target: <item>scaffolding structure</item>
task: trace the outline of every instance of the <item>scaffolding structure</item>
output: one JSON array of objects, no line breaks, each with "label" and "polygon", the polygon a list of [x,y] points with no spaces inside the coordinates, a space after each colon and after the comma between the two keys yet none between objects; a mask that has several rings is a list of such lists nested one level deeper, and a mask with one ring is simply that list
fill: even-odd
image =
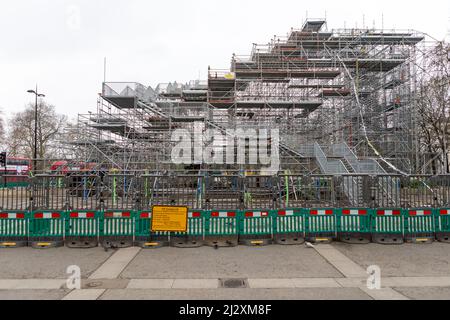
[{"label": "scaffolding structure", "polygon": [[[250,55],[233,55],[228,70],[208,68],[208,80],[185,83],[160,84],[155,88],[136,83],[105,82],[97,104],[97,110],[87,114],[80,114],[76,126],[67,128],[65,142],[69,160],[95,163],[119,171],[141,171],[149,173],[166,171],[197,172],[201,170],[218,171],[259,170],[259,165],[214,165],[203,163],[188,165],[173,164],[171,153],[176,142],[171,140],[174,130],[183,129],[192,133],[196,130],[216,129],[226,136],[228,129],[246,128],[256,130],[278,128],[280,132],[279,152],[281,164],[280,171],[298,174],[376,174],[397,173],[394,169],[408,173],[421,173],[424,160],[419,157],[418,118],[415,102],[419,73],[419,58],[430,44],[426,35],[413,30],[339,29],[329,30],[325,19],[308,19],[300,29],[292,29],[285,37],[275,37],[267,44],[254,44]],[[387,190],[392,187],[394,181],[386,180],[382,187]]]}]

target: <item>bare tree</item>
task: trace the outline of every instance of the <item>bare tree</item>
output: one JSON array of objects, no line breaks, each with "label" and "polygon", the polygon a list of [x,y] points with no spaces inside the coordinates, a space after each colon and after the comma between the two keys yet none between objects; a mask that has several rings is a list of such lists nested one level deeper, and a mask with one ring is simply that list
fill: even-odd
[{"label": "bare tree", "polygon": [[449,146],[450,122],[450,44],[440,43],[426,54],[422,67],[423,75],[417,97],[417,102],[420,132],[420,138],[422,150],[430,155],[431,159],[429,162],[431,166],[431,173],[435,174],[440,172],[449,173]]},{"label": "bare tree", "polygon": [[[15,114],[11,120],[8,130],[7,144],[9,153],[13,156],[21,156],[29,158],[33,158],[34,153],[35,121],[35,106],[29,103],[24,111]],[[55,140],[66,122],[66,116],[57,114],[54,106],[45,103],[41,101],[38,106],[37,113],[37,158],[42,160],[54,157],[57,150],[57,144]],[[38,160],[38,170],[43,170],[43,162]]]},{"label": "bare tree", "polygon": [[0,141],[3,141],[1,142],[0,143],[0,148],[4,147],[3,146],[5,131],[4,120],[3,122],[2,112],[0,108]]}]

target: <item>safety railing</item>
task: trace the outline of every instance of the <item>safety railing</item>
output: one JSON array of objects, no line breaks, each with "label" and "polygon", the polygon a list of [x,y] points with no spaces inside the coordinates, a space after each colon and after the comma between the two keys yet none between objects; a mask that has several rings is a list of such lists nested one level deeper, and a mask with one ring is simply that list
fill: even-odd
[{"label": "safety railing", "polygon": [[105,209],[110,210],[137,210],[148,208],[154,205],[179,205],[186,206],[193,210],[239,210],[263,208],[269,210],[297,207],[328,208],[336,207],[375,208],[437,208],[450,205],[450,175],[430,176],[406,176],[382,174],[348,174],[302,175],[285,173],[273,176],[251,175],[247,172],[211,172],[197,174],[165,173],[144,174],[140,172],[132,172],[108,174],[96,172],[61,175],[37,175],[33,177],[22,177],[13,184],[8,183],[0,189],[0,210],[87,210],[96,211]]}]

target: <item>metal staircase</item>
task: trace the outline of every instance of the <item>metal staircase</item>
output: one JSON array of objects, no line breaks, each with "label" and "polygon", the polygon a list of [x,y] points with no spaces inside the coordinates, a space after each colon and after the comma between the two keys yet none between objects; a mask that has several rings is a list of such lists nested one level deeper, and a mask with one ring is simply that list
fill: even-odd
[{"label": "metal staircase", "polygon": [[341,160],[345,167],[349,173],[356,173],[356,172],[349,162],[346,158],[342,158]]}]

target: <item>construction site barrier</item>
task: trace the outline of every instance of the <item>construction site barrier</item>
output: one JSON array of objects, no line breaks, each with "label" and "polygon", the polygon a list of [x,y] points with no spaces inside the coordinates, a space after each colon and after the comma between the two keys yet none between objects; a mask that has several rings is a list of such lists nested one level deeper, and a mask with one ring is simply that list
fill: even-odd
[{"label": "construction site barrier", "polygon": [[253,246],[260,246],[267,245],[272,243],[273,233],[273,220],[270,214],[270,210],[258,211],[248,210],[241,213],[239,221],[239,228],[240,232],[239,237],[239,241],[241,244]]},{"label": "construction site barrier", "polygon": [[218,247],[232,247],[238,245],[239,235],[239,212],[232,210],[222,210],[218,211],[205,211],[203,214],[205,218],[205,244],[209,246]]},{"label": "construction site barrier", "polygon": [[170,235],[170,245],[174,247],[185,248],[192,248],[199,247],[203,246],[204,242],[205,226],[205,218],[202,214],[201,210],[196,211],[188,211],[188,229],[186,233],[180,232],[172,232]]},{"label": "construction site barrier", "polygon": [[105,248],[124,248],[133,246],[134,238],[134,212],[127,210],[108,210],[102,214],[99,220],[99,236],[100,244]]},{"label": "construction site barrier", "polygon": [[24,212],[13,212],[10,211],[6,212],[0,212],[0,248],[9,248],[22,247],[27,246],[28,240],[28,214]]},{"label": "construction site barrier", "polygon": [[439,209],[435,210],[435,212],[436,217],[435,218],[435,226],[436,238],[439,242],[450,243],[450,209]]},{"label": "construction site barrier", "polygon": [[151,232],[152,214],[152,210],[147,210],[145,211],[141,211],[136,213],[135,220],[135,236],[134,245],[144,248],[158,248],[166,246],[169,246],[170,232]]},{"label": "construction site barrier", "polygon": [[289,245],[300,244],[304,243],[306,234],[306,230],[305,219],[304,215],[300,209],[284,209],[282,210],[275,210],[271,212],[272,217],[274,225],[274,242],[281,245]]},{"label": "construction site barrier", "polygon": [[372,226],[372,241],[379,244],[404,244],[404,217],[403,210],[399,209],[376,209],[373,214],[371,228]]},{"label": "construction site barrier", "polygon": [[337,238],[340,242],[355,243],[401,244],[406,241],[416,243],[431,243],[436,239],[441,242],[450,243],[450,208],[432,209],[428,208],[410,209],[329,208],[309,209],[292,208],[275,210],[188,210],[188,232],[151,232],[152,210],[145,211],[115,210],[98,211],[92,210],[76,210],[62,211],[56,210],[16,211],[0,210],[0,248],[17,247],[29,245],[35,248],[47,248],[65,245],[70,248],[88,248],[97,247],[99,243],[106,248],[122,248],[135,245],[147,248],[156,248],[169,245],[184,248],[191,248],[206,245],[214,247],[231,247],[240,244],[258,246],[274,243],[281,244],[302,244],[305,239],[312,242],[330,242]]},{"label": "construction site barrier", "polygon": [[144,210],[155,205],[176,205],[187,206],[192,210],[259,210],[263,208],[269,210],[292,208],[397,208],[401,209],[420,208],[445,208],[450,199],[450,175],[428,176],[368,175],[301,175],[287,174],[275,176],[265,176],[247,175],[236,172],[202,172],[198,174],[184,175],[174,172],[158,172],[158,174],[144,175],[140,172],[104,173],[93,172],[89,173],[71,173],[66,175],[44,174],[27,177],[23,176],[7,177],[7,181],[13,179],[24,183],[2,185],[0,189],[0,211],[20,211],[57,210],[61,211],[74,210],[101,210],[105,208],[109,210]]},{"label": "construction site barrier", "polygon": [[345,243],[354,244],[367,244],[371,242],[371,222],[372,210],[361,208],[346,208],[344,209],[337,209],[337,217],[338,240]]},{"label": "construction site barrier", "polygon": [[435,216],[432,209],[422,209],[412,210],[408,210],[404,220],[405,222],[404,230],[405,236],[405,240],[410,243],[430,243],[434,242],[435,238]]},{"label": "construction site barrier", "polygon": [[65,245],[70,248],[92,248],[98,246],[99,224],[99,220],[100,214],[95,211],[70,211],[65,214],[66,219],[65,224]]},{"label": "construction site barrier", "polygon": [[315,243],[331,243],[335,239],[337,235],[336,210],[328,208],[323,208],[321,209],[306,209],[305,215],[308,217],[306,219],[307,223],[307,231],[306,236],[308,241]]},{"label": "construction site barrier", "polygon": [[43,248],[47,248],[60,247],[64,245],[64,234],[65,216],[63,211],[36,211],[31,213],[31,216],[29,220],[29,243],[31,247],[40,249]]}]

